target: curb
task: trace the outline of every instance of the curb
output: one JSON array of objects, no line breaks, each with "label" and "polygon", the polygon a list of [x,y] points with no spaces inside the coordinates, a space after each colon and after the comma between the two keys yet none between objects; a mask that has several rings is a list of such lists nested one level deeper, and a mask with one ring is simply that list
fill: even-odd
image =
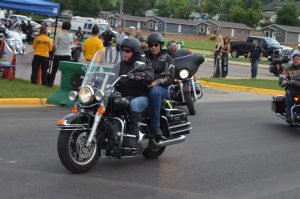
[{"label": "curb", "polygon": [[3,107],[42,107],[53,106],[46,103],[47,99],[48,98],[3,98],[1,99],[0,97],[0,105],[1,109]]},{"label": "curb", "polygon": [[263,89],[251,87],[240,86],[225,84],[217,83],[213,82],[209,82],[201,80],[200,79],[200,83],[205,86],[210,87],[218,88],[228,90],[239,91],[243,91],[255,93],[270,95],[284,95],[285,93],[284,91],[274,90],[267,89]]}]

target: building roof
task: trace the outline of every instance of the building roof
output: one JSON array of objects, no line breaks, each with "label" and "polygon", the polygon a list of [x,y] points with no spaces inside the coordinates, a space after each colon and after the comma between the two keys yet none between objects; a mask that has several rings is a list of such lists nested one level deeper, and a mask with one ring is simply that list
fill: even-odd
[{"label": "building roof", "polygon": [[153,18],[157,18],[162,20],[166,22],[166,23],[179,24],[188,25],[192,25],[194,26],[198,24],[194,21],[192,20],[188,20],[173,18],[169,18],[156,16]]},{"label": "building roof", "polygon": [[209,22],[213,23],[218,26],[222,27],[237,28],[242,29],[253,30],[252,28],[246,25],[241,23],[237,23],[224,21],[206,20],[205,23]]},{"label": "building roof", "polygon": [[116,14],[116,15],[109,16],[108,18],[112,17],[117,18],[121,18],[125,20],[136,21],[146,22],[148,18],[144,17],[136,16],[129,15],[125,15],[121,14],[123,15]]},{"label": "building roof", "polygon": [[280,25],[274,24],[269,26],[275,26],[276,28],[276,26],[282,29],[287,31],[288,32],[293,32],[300,33],[300,27],[292,26]]}]

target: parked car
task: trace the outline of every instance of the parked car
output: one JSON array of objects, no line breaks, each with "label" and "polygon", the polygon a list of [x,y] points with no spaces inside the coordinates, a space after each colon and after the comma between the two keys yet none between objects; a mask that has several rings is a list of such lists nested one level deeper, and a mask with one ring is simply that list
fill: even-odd
[{"label": "parked car", "polygon": [[268,57],[272,54],[275,49],[280,49],[282,50],[283,58],[283,63],[287,63],[291,60],[291,56],[293,52],[293,49],[289,47],[281,45],[278,41],[272,38],[268,37],[253,36],[249,36],[246,41],[232,41],[231,44],[231,56],[235,58],[243,55],[244,56],[246,57],[252,44],[253,40],[257,40],[259,45],[262,47],[263,51],[263,56],[267,58]]}]

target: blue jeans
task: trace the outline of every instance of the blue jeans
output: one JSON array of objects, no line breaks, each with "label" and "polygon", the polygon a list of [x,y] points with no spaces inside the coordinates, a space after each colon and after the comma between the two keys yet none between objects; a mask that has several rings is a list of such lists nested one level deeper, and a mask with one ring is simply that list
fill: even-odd
[{"label": "blue jeans", "polygon": [[257,76],[257,72],[259,61],[260,60],[251,60],[251,77],[254,78]]},{"label": "blue jeans", "polygon": [[136,97],[129,96],[131,97],[128,97],[128,98],[130,102],[130,111],[133,112],[143,112],[147,110],[149,106],[149,101],[148,97],[144,96]]},{"label": "blue jeans", "polygon": [[168,90],[165,88],[158,86],[154,86],[156,87],[151,88],[149,94],[150,113],[151,123],[151,127],[154,128],[159,128],[160,126],[160,118],[161,104],[162,100],[167,99],[169,96]]},{"label": "blue jeans", "polygon": [[[105,47],[105,62],[107,63],[112,63],[112,46],[109,46]],[[110,54],[109,57],[110,58],[109,62],[108,62],[107,58],[108,52]]]},{"label": "blue jeans", "polygon": [[286,112],[287,116],[291,116],[291,109],[293,105],[293,97],[291,91],[288,89],[286,89],[285,101],[286,105]]}]

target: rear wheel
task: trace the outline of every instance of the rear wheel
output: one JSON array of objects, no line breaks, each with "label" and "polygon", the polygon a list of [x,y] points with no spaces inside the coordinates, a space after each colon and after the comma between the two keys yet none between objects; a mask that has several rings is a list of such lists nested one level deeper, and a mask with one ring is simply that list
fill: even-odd
[{"label": "rear wheel", "polygon": [[195,107],[195,103],[191,96],[191,93],[189,92],[185,93],[184,92],[184,96],[186,103],[187,107],[189,111],[190,115],[195,115],[196,111]]},{"label": "rear wheel", "polygon": [[95,139],[89,147],[85,146],[88,138],[89,133],[85,131],[79,130],[75,130],[73,131],[61,131],[58,138],[57,145],[57,149],[60,160],[65,167],[70,171],[74,173],[83,173],[88,171],[93,168],[96,164],[99,158],[99,154],[98,145]]}]

